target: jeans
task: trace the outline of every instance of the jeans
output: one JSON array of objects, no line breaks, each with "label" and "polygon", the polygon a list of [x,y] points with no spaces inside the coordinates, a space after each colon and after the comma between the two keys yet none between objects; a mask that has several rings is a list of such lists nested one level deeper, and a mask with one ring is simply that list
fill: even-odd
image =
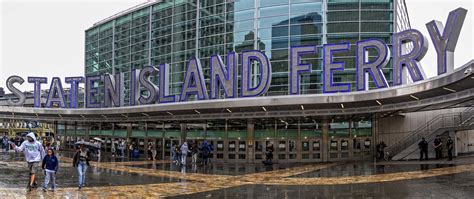
[{"label": "jeans", "polygon": [[51,181],[51,187],[54,191],[56,182],[56,176],[55,171],[51,171],[47,170],[45,172],[45,178],[44,185],[44,189],[47,189],[50,181]]},{"label": "jeans", "polygon": [[198,157],[198,153],[194,153],[193,155],[192,153],[192,162],[195,163],[197,162]]},{"label": "jeans", "polygon": [[178,161],[177,153],[173,152],[172,153],[172,159],[173,163],[174,161]]},{"label": "jeans", "polygon": [[77,167],[78,172],[79,176],[79,186],[85,186],[85,174],[87,169],[87,165],[86,162],[80,161]]},{"label": "jeans", "polygon": [[3,146],[5,150],[5,152],[8,152],[10,147],[8,143],[7,144],[3,144]]},{"label": "jeans", "polygon": [[181,162],[184,166],[186,164],[187,154],[186,153],[182,153],[181,158]]}]

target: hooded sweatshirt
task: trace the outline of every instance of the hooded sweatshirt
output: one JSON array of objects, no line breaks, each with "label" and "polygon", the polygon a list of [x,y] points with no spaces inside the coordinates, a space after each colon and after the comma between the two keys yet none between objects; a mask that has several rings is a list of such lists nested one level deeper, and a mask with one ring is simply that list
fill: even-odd
[{"label": "hooded sweatshirt", "polygon": [[187,142],[184,142],[182,146],[181,145],[181,150],[182,154],[187,154],[189,150],[188,147]]},{"label": "hooded sweatshirt", "polygon": [[40,162],[43,158],[45,156],[45,152],[43,147],[41,143],[37,141],[35,135],[31,132],[27,134],[27,137],[31,137],[33,140],[33,142],[29,142],[28,140],[24,141],[19,147],[15,146],[15,150],[19,152],[23,152],[25,156],[26,161],[29,162]]}]

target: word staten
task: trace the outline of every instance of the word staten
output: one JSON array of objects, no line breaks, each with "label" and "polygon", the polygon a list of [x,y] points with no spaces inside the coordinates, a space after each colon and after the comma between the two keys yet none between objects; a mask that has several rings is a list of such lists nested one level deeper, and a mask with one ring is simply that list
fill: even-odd
[{"label": "word staten", "polygon": [[[214,55],[210,57],[209,93],[205,80],[202,67],[199,59],[193,58],[188,61],[181,92],[179,96],[169,94],[169,64],[162,64],[157,67],[149,66],[131,71],[130,75],[129,98],[130,106],[160,103],[166,103],[187,101],[191,96],[195,96],[199,100],[217,99],[224,94],[225,98],[248,97],[255,97],[263,94],[269,89],[272,77],[272,70],[271,63],[268,58],[262,51],[252,50],[239,53],[231,52],[227,53],[225,65],[220,55]],[[392,54],[387,44],[382,41],[374,39],[363,40],[356,43],[356,90],[360,91],[367,90],[369,74],[377,88],[385,88],[389,86],[381,69],[389,63],[390,53],[393,58],[393,85],[401,85],[406,83],[407,70],[413,82],[424,80],[425,74],[419,63],[426,53],[428,48],[427,39],[418,30],[412,29],[393,34]],[[52,78],[45,107],[52,107],[56,105],[62,108],[77,108],[78,89],[80,84],[85,84],[85,108],[119,107],[124,105],[124,73],[114,75],[108,74],[95,76],[77,77],[66,77],[65,82],[70,85],[70,103],[66,105],[65,94],[60,78],[56,77]],[[437,64],[438,75],[454,71],[453,55],[467,11],[461,7],[450,12],[445,27],[438,21],[434,20],[426,24],[429,33],[437,53]],[[351,47],[350,43],[340,43],[338,44],[324,44],[322,50],[322,76],[324,93],[347,92],[351,91],[351,83],[333,83],[333,72],[344,69],[344,62],[333,62],[334,54],[349,51]],[[302,75],[311,73],[313,66],[309,63],[301,63],[301,55],[315,55],[318,49],[315,45],[290,47],[289,80],[289,95],[300,95],[300,80]],[[7,79],[7,87],[18,99],[9,99],[9,104],[21,106],[25,101],[25,94],[15,87],[14,83],[23,84],[25,80],[18,76],[12,76]],[[41,107],[40,97],[41,85],[47,83],[47,77],[28,77],[28,82],[34,84],[34,107]],[[376,55],[369,60],[368,50],[372,49]],[[151,77],[158,76],[158,85],[151,81]],[[238,97],[238,76],[240,76],[240,92]],[[239,68],[238,61],[241,57],[241,63]],[[410,48],[405,47],[409,42]]]}]

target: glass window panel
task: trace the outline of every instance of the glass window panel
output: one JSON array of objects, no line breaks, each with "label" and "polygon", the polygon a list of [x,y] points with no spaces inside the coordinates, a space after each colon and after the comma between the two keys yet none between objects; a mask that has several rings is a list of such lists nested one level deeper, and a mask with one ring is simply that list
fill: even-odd
[{"label": "glass window panel", "polygon": [[393,32],[393,27],[392,23],[379,23],[373,22],[371,23],[361,23],[361,32]]},{"label": "glass window panel", "polygon": [[314,13],[303,14],[291,15],[290,22],[292,24],[309,24],[313,23],[322,22],[322,16],[320,13],[312,12]]},{"label": "glass window panel", "polygon": [[327,25],[327,29],[328,33],[335,33],[352,32],[359,32],[359,23],[328,23]]},{"label": "glass window panel", "polygon": [[289,16],[279,16],[275,17],[271,17],[263,18],[258,19],[258,27],[261,28],[271,27],[282,26],[288,25],[289,22],[288,17]]},{"label": "glass window panel", "polygon": [[322,32],[322,24],[304,24],[302,25],[292,25],[290,29],[290,34],[293,35],[304,35],[321,34]]},{"label": "glass window panel", "polygon": [[227,7],[228,11],[234,11],[250,9],[254,8],[255,2],[254,0],[238,0],[240,1],[235,1],[227,4]]},{"label": "glass window panel", "polygon": [[389,21],[393,20],[393,13],[390,11],[362,11],[361,14],[361,19],[363,20],[367,20],[376,21],[385,20]]},{"label": "glass window panel", "polygon": [[328,10],[355,10],[359,9],[359,4],[358,0],[330,0],[328,3]]},{"label": "glass window panel", "polygon": [[260,9],[260,17],[276,16],[279,15],[287,15],[289,14],[288,5],[283,5],[285,6],[275,6],[271,7],[263,8]]},{"label": "glass window panel", "polygon": [[260,7],[264,7],[278,5],[288,4],[288,0],[260,0]]},{"label": "glass window panel", "polygon": [[253,9],[251,10],[240,11],[233,13],[229,13],[227,16],[227,21],[240,21],[253,19],[254,17],[255,10]]},{"label": "glass window panel", "polygon": [[319,11],[320,13],[322,10],[322,2],[314,2],[312,3],[305,3],[295,4],[291,4],[290,11],[292,13],[310,13]]},{"label": "glass window panel", "polygon": [[327,14],[327,18],[328,22],[343,21],[358,21],[359,19],[359,11],[339,11],[337,12],[328,12]]}]

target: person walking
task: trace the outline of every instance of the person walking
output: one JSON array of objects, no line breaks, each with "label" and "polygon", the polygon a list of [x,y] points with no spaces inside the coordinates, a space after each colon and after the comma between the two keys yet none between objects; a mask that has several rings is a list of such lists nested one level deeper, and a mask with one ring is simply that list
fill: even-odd
[{"label": "person walking", "polygon": [[149,160],[153,160],[152,146],[150,145],[148,145],[147,153],[148,159]]},{"label": "person walking", "polygon": [[34,133],[32,132],[31,132],[27,134],[27,140],[21,143],[19,147],[14,144],[15,143],[10,143],[13,149],[18,152],[23,152],[25,157],[26,163],[27,161],[30,177],[29,182],[27,188],[31,192],[32,188],[36,188],[37,184],[35,180],[36,174],[36,170],[38,166],[40,161],[42,160],[45,155],[45,152],[43,147],[42,144],[37,141]]},{"label": "person walking", "polygon": [[377,158],[381,160],[384,159],[385,154],[384,149],[388,146],[383,142],[385,141],[381,141],[376,147],[377,153]]},{"label": "person walking", "polygon": [[454,143],[452,139],[450,138],[452,137],[448,137],[448,139],[446,145],[447,150],[448,154],[448,161],[451,161],[453,157],[453,153]]},{"label": "person walking", "polygon": [[60,149],[60,147],[61,143],[59,139],[57,139],[56,144],[56,151],[59,151]]},{"label": "person walking", "polygon": [[199,149],[196,142],[194,142],[191,147],[192,158],[192,162],[193,164],[197,163],[197,161],[199,153]]},{"label": "person walking", "polygon": [[265,156],[266,154],[266,159],[263,163],[266,165],[270,165],[272,164],[273,154],[273,149],[274,151],[273,145],[272,143],[268,143],[268,145],[266,147]]},{"label": "person walking", "polygon": [[154,144],[152,147],[152,160],[156,160],[157,152],[156,147]]},{"label": "person walking", "polygon": [[210,147],[207,141],[208,140],[205,140],[202,145],[201,148],[201,152],[203,160],[203,164],[206,165],[209,163],[209,156],[211,149],[210,151]]},{"label": "person walking", "polygon": [[42,168],[45,172],[45,179],[43,187],[43,191],[46,191],[49,185],[49,184],[51,180],[51,191],[55,192],[56,180],[56,174],[58,170],[59,164],[59,162],[54,153],[53,149],[49,149],[47,150],[47,154],[43,159],[42,164]]},{"label": "person walking", "polygon": [[420,150],[420,161],[424,160],[423,159],[423,155],[425,155],[425,160],[428,160],[428,143],[425,139],[424,136],[421,141],[418,144],[418,146]]},{"label": "person walking", "polygon": [[181,163],[182,165],[186,165],[187,155],[189,151],[188,145],[187,142],[184,142],[181,147],[180,149],[181,151]]},{"label": "person walking", "polygon": [[118,150],[120,154],[121,157],[124,157],[125,155],[125,143],[122,139],[119,143]]},{"label": "person walking", "polygon": [[73,167],[77,168],[78,173],[79,183],[78,188],[80,189],[85,186],[85,176],[87,169],[88,166],[90,166],[90,164],[89,162],[91,157],[88,148],[84,147],[86,146],[82,144],[78,150],[76,152],[73,159]]},{"label": "person walking", "polygon": [[9,150],[10,146],[9,145],[9,139],[7,135],[8,134],[5,134],[2,139],[2,145],[4,148],[4,153],[7,154]]},{"label": "person walking", "polygon": [[174,144],[172,144],[170,149],[171,155],[172,164],[173,162],[174,164],[177,160],[177,158],[176,145]]},{"label": "person walking", "polygon": [[115,157],[116,153],[116,151],[115,140],[113,140],[112,139],[111,148],[112,157]]},{"label": "person walking", "polygon": [[433,143],[433,146],[435,150],[436,155],[436,159],[441,159],[442,157],[442,141],[439,135],[437,135]]}]

